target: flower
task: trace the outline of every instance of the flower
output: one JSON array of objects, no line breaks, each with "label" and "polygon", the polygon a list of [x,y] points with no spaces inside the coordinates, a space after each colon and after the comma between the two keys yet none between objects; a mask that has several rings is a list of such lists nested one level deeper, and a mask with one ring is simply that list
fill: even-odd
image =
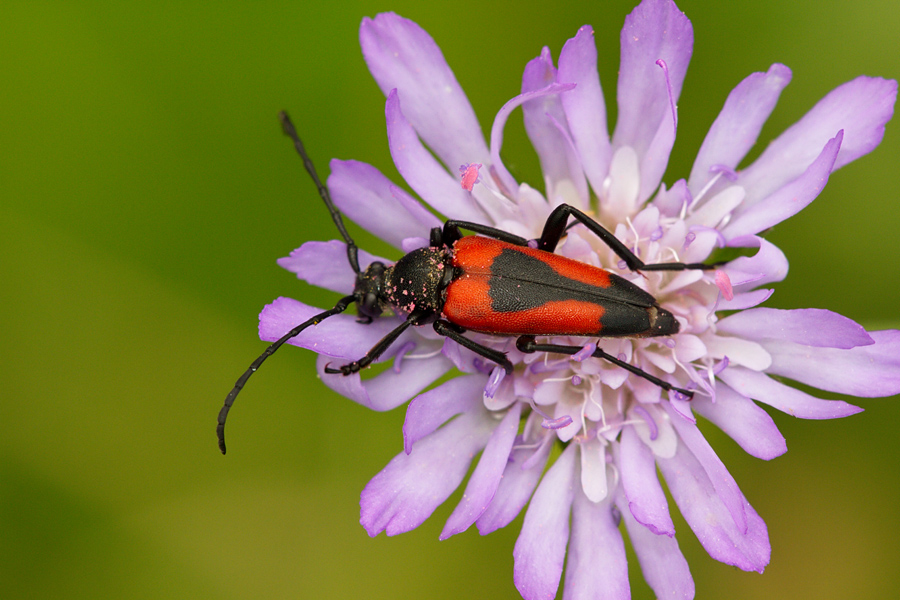
[{"label": "flower", "polygon": [[[803,419],[846,417],[862,410],[842,401],[823,400],[782,383],[783,378],[832,392],[868,397],[900,394],[900,331],[868,331],[845,317],[820,309],[782,310],[760,307],[787,273],[787,259],[759,234],[801,210],[820,193],[832,171],[876,148],[893,113],[897,82],[862,76],[834,89],[747,167],[738,170],[792,74],[783,64],[749,76],[732,91],[704,141],[688,178],[660,184],[677,131],[677,102],[692,50],[692,25],[671,0],[645,0],[625,19],[618,87],[618,122],[609,137],[591,27],[585,25],[564,46],[555,67],[548,48],[525,66],[521,92],[499,110],[486,143],[475,114],[435,42],[416,24],[391,13],[362,21],[360,39],[367,64],[387,98],[385,111],[391,156],[405,181],[432,209],[447,218],[483,223],[529,239],[537,238],[550,211],[563,202],[591,214],[646,262],[706,262],[717,248],[742,248],[746,254],[710,271],[631,273],[611,250],[581,225],[570,228],[557,253],[618,273],[649,292],[679,320],[680,332],[670,337],[631,339],[552,339],[555,343],[587,345],[588,350],[571,357],[517,351],[514,339],[468,335],[507,354],[516,369],[507,377],[474,353],[424,327],[407,329],[380,359],[393,364],[370,377],[325,374],[327,363],[357,360],[404,318],[387,315],[362,326],[352,315],[333,316],[289,341],[319,353],[317,367],[326,385],[360,404],[382,412],[410,401],[403,430],[404,450],[370,481],[361,495],[361,523],[370,535],[402,533],[418,527],[463,482],[474,457],[481,453],[461,500],[443,528],[442,540],[475,525],[483,535],[507,525],[529,504],[514,552],[516,586],[525,599],[554,597],[566,563],[565,598],[630,596],[621,525],[623,521],[647,581],[659,597],[693,597],[694,587],[657,473],[658,469],[689,526],[712,557],[745,570],[763,571],[771,556],[767,528],[696,425],[698,413],[730,436],[749,454],[767,460],[786,452],[785,440],[757,401]],[[332,160],[328,188],[343,214],[405,253],[428,244],[425,233],[442,222],[414,198],[366,163]],[[355,281],[343,242],[308,242],[278,263],[305,281],[347,295]],[[506,119],[519,106],[542,167],[544,193],[513,178],[499,157]],[[322,310],[280,297],[260,314],[260,338],[272,341]],[[690,402],[591,354],[593,345],[674,385],[696,391]],[[544,473],[554,444],[562,451]],[[361,266],[380,259],[360,251]],[[435,383],[455,368],[459,373],[440,384]]]}]

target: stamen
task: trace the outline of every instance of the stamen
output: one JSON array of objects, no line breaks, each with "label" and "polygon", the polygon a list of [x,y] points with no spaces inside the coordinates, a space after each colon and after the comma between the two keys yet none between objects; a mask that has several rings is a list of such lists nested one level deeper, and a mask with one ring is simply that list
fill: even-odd
[{"label": "stamen", "polygon": [[667,91],[670,103],[670,107],[672,112],[673,124],[676,133],[677,135],[677,110],[673,91],[666,62],[662,59],[660,59],[655,63],[662,68],[665,78]]},{"label": "stamen", "polygon": [[570,415],[565,415],[555,419],[546,419],[542,422],[541,426],[545,429],[556,430],[564,428],[572,424],[573,421]]},{"label": "stamen", "polygon": [[691,204],[692,205],[696,204],[715,184],[724,174],[722,171],[715,171],[714,167],[710,167],[710,172],[714,174],[713,178],[706,184],[696,196],[692,199]]},{"label": "stamen", "polygon": [[582,380],[582,378],[577,375],[573,375],[571,378],[571,382],[573,386],[577,386],[581,384]]},{"label": "stamen", "polygon": [[738,175],[736,171],[732,168],[726,165],[722,164],[713,164],[709,169],[710,173],[719,174],[723,175],[727,179],[732,182],[736,181],[738,179]]},{"label": "stamen", "polygon": [[401,346],[394,358],[393,365],[393,369],[395,373],[400,373],[402,363],[407,354],[416,348],[416,342],[410,341]]},{"label": "stamen", "polygon": [[692,232],[694,231],[689,231],[685,237],[685,241],[683,247],[686,250],[696,238],[696,233]]},{"label": "stamen", "polygon": [[568,360],[563,360],[551,362],[547,361],[545,357],[545,360],[533,363],[529,368],[532,373],[537,374],[557,370],[564,368],[568,365]]},{"label": "stamen", "polygon": [[497,365],[493,370],[484,389],[484,395],[488,398],[493,398],[495,394],[506,374],[505,369]]},{"label": "stamen", "polygon": [[650,241],[653,242],[657,241],[662,238],[664,232],[661,226],[658,226],[651,234],[649,238]]},{"label": "stamen", "polygon": [[490,375],[495,367],[494,365],[487,363],[479,357],[475,357],[472,362],[474,368],[481,374]]},{"label": "stamen", "polygon": [[650,440],[654,441],[657,439],[659,432],[658,426],[648,411],[640,405],[635,405],[632,410],[639,414],[642,418],[644,422],[648,427],[650,431]]},{"label": "stamen", "polygon": [[590,342],[592,343],[585,344],[577,353],[571,355],[571,359],[577,362],[581,362],[586,359],[592,356],[595,351],[596,351],[597,347],[596,343]]},{"label": "stamen", "polygon": [[730,360],[726,354],[715,366],[713,369],[713,374],[718,375],[726,369],[730,365]]}]

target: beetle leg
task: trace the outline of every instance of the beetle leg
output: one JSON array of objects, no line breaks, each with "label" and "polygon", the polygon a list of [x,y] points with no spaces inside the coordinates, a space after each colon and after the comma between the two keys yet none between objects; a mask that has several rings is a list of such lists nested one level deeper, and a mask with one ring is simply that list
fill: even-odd
[{"label": "beetle leg", "polygon": [[463,336],[461,331],[446,320],[439,319],[434,322],[433,327],[438,334],[449,338],[466,348],[487,359],[499,365],[505,370],[507,375],[513,373],[513,366],[511,362],[503,352],[487,347]]},{"label": "beetle leg", "polygon": [[676,271],[692,269],[703,270],[714,269],[716,265],[709,265],[702,263],[682,263],[678,262],[666,263],[646,264],[612,233],[587,215],[570,205],[562,204],[551,212],[546,222],[540,239],[538,243],[538,249],[550,252],[554,251],[562,235],[566,231],[569,215],[585,226],[596,235],[625,262],[630,271]]},{"label": "beetle leg", "polygon": [[[654,376],[640,368],[623,361],[614,356],[609,354],[598,348],[593,352],[591,356],[603,359],[624,369],[637,376],[641,377],[665,390],[678,392],[689,399],[693,398],[694,392],[673,385],[659,378]],[[523,335],[517,339],[516,346],[522,353],[547,352],[571,355],[575,354],[582,350],[582,346],[573,346],[553,344],[536,344],[535,336]]]},{"label": "beetle leg", "polygon": [[493,227],[471,222],[455,220],[449,220],[445,222],[443,230],[443,241],[445,245],[450,246],[462,237],[460,233],[459,229],[463,229],[515,245],[520,246],[528,246],[528,240],[519,236],[504,231]]},{"label": "beetle leg", "polygon": [[392,345],[403,332],[412,325],[419,325],[423,315],[416,313],[411,313],[408,318],[386,335],[360,359],[341,366],[337,368],[325,367],[324,372],[331,374],[335,374],[340,373],[346,376],[351,374],[356,373],[365,368],[375,361]]}]

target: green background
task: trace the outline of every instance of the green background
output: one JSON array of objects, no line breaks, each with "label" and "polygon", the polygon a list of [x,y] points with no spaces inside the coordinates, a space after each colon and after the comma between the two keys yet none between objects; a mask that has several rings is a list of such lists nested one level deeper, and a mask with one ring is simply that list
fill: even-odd
[{"label": "green background", "polygon": [[[257,314],[264,304],[283,294],[325,306],[335,295],[303,285],[273,262],[307,240],[335,238],[330,222],[276,120],[277,110],[288,109],[323,173],[331,156],[370,162],[398,181],[385,142],[382,96],[366,69],[357,44],[360,18],[390,9],[417,21],[436,38],[486,129],[500,106],[518,92],[523,65],[547,44],[555,55],[582,23],[594,25],[607,99],[614,95],[619,31],[633,1],[551,4],[549,2],[346,2],[3,2],[0,6],[0,362],[0,596],[10,598],[518,598],[512,582],[512,550],[521,521],[482,539],[474,529],[442,543],[436,538],[459,493],[420,529],[398,537],[370,539],[358,523],[358,494],[368,480],[401,449],[402,409],[378,415],[326,391],[315,376],[313,354],[290,348],[268,363],[243,394],[229,424],[229,455],[222,458],[215,445],[214,419],[233,381],[265,346],[256,337]],[[676,523],[702,598],[895,598],[900,588],[900,499],[897,400],[862,400],[866,413],[836,422],[800,421],[774,414],[791,451],[769,465],[743,454],[734,443],[707,427],[714,446],[769,527],[774,552],[765,575],[743,573],[709,559],[682,520]],[[900,13],[895,2],[822,1],[738,3],[682,0],[679,4],[695,24],[695,53],[679,105],[679,134],[666,182],[683,177],[729,90],[745,76],[779,61],[793,68],[794,78],[761,137],[768,142],[835,86],[860,74],[898,78]],[[872,328],[897,327],[900,131],[892,122],[880,148],[838,172],[813,205],[769,235],[791,260],[791,273],[770,302],[771,307],[830,307]],[[538,166],[517,113],[508,129],[504,157],[519,179],[540,185]],[[636,598],[652,598],[632,559],[632,587]],[[365,248],[389,252],[353,227]]]}]

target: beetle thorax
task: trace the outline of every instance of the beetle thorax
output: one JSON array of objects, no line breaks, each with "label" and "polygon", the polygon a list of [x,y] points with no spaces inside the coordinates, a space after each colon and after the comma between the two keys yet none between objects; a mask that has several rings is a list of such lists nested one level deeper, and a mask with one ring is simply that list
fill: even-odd
[{"label": "beetle thorax", "polygon": [[450,252],[446,249],[428,247],[415,250],[402,257],[396,264],[386,269],[383,291],[388,303],[403,313],[421,312],[440,313],[444,303],[445,289],[453,277]]}]

